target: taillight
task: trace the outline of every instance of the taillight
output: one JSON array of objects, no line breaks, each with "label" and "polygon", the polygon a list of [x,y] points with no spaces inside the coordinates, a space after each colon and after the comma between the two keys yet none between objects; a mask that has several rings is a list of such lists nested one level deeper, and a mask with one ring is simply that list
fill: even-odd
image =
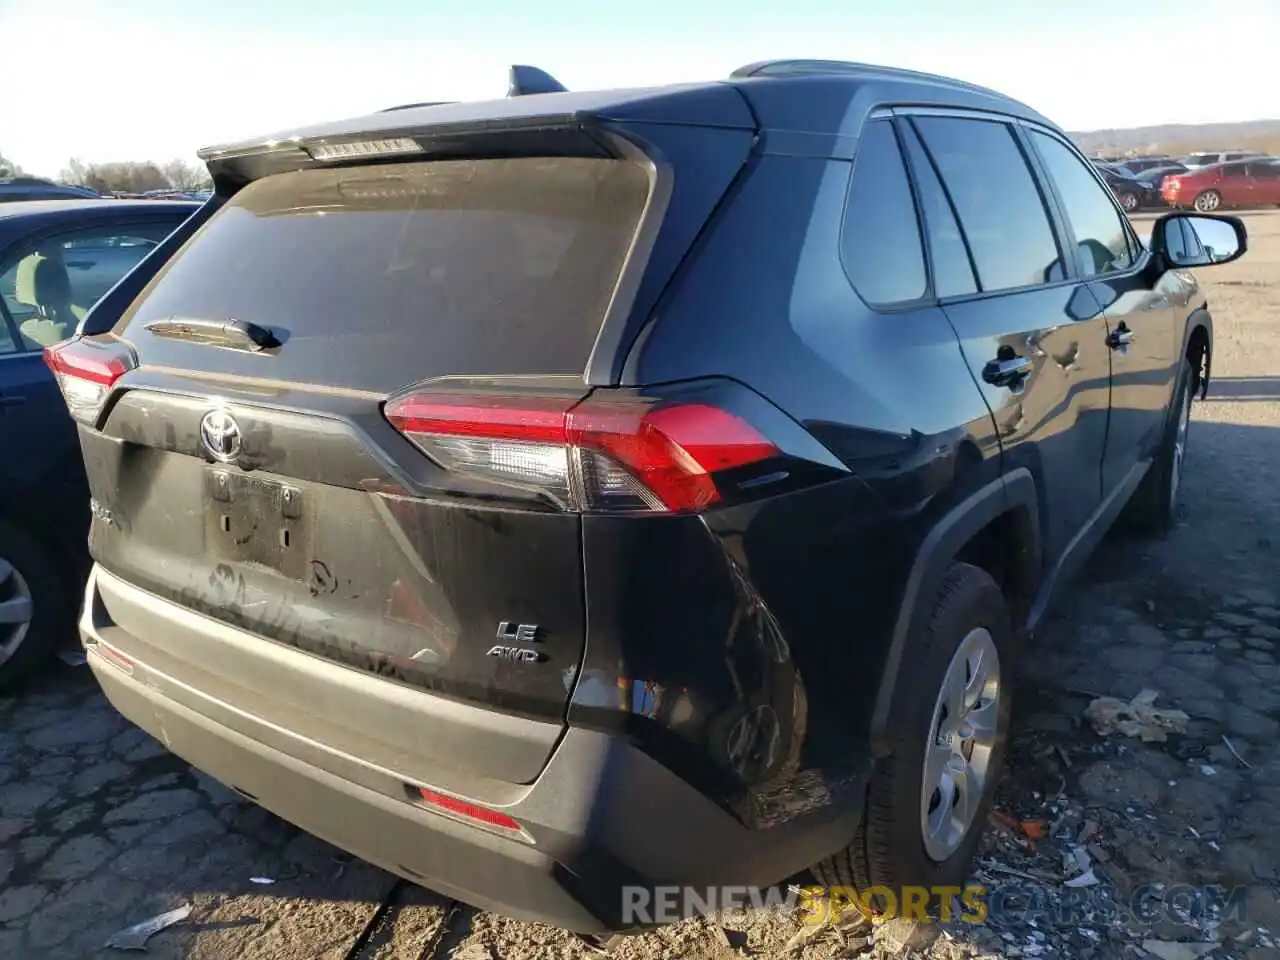
[{"label": "taillight", "polygon": [[743,419],[709,404],[590,398],[581,402],[544,397],[458,395],[441,392],[419,392],[389,400],[384,412],[391,423],[418,447],[449,470],[539,492],[565,510],[675,512],[701,510],[722,498],[715,477],[721,472],[768,461],[781,455],[777,447]]},{"label": "taillight", "polygon": [[458,820],[464,821],[496,833],[517,837],[530,843],[533,839],[518,821],[506,814],[456,797],[425,788],[418,788],[417,793],[422,802],[439,812]]},{"label": "taillight", "polygon": [[78,338],[73,338],[45,348],[43,352],[45,363],[55,375],[69,412],[76,420],[91,425],[95,423],[116,381],[136,365],[132,352],[118,341],[102,341]]}]

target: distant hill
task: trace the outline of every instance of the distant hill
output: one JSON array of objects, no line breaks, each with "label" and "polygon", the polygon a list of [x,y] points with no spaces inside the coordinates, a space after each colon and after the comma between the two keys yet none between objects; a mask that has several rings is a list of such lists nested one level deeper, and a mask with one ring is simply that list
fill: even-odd
[{"label": "distant hill", "polygon": [[1069,133],[1073,140],[1089,155],[1104,154],[1166,153],[1180,155],[1198,151],[1226,150],[1234,148],[1259,150],[1280,156],[1280,119],[1230,123],[1192,124],[1174,124],[1121,129],[1110,129]]}]

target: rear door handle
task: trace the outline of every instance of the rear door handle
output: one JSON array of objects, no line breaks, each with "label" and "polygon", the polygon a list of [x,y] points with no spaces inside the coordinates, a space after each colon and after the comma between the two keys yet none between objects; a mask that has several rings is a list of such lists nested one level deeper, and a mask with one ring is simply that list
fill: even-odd
[{"label": "rear door handle", "polygon": [[0,394],[0,407],[15,407],[25,404],[26,400],[25,395],[17,394]]},{"label": "rear door handle", "polygon": [[1122,325],[1108,334],[1106,344],[1113,349],[1118,349],[1127,346],[1132,343],[1135,338],[1134,332]]},{"label": "rear door handle", "polygon": [[1018,356],[1011,356],[989,361],[983,368],[983,379],[990,384],[1003,387],[1016,385],[1029,376],[1033,368],[1033,362],[1030,358]]}]

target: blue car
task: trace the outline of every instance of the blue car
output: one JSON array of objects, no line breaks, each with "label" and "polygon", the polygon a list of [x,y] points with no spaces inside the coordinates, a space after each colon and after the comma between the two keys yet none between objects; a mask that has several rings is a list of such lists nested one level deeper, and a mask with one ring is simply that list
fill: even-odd
[{"label": "blue car", "polygon": [[43,349],[73,334],[88,310],[149,254],[166,255],[156,248],[200,206],[184,202],[69,199],[0,203],[0,689],[11,688],[66,638],[74,637],[75,616],[88,563],[86,544],[89,514],[89,498],[76,432],[55,378],[42,357]]},{"label": "blue car", "polygon": [[85,187],[56,183],[37,177],[17,177],[0,180],[0,202],[16,202],[46,199],[101,199],[101,194]]}]

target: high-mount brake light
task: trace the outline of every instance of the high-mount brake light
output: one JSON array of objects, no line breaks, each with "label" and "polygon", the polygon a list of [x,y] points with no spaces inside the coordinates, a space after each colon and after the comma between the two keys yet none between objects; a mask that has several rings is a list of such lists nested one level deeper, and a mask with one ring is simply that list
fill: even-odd
[{"label": "high-mount brake light", "polygon": [[423,153],[424,148],[413,139],[408,137],[389,138],[304,145],[303,149],[315,160],[323,161],[372,158]]},{"label": "high-mount brake light", "polygon": [[389,421],[414,444],[449,470],[494,482],[537,491],[565,510],[589,512],[686,512],[709,508],[721,499],[716,474],[780,457],[778,448],[742,419],[720,408],[703,403],[587,399],[581,402],[550,397],[484,396],[427,391],[411,393],[388,401],[384,412]]},{"label": "high-mount brake light", "polygon": [[47,347],[43,351],[44,361],[55,376],[70,414],[76,420],[91,425],[95,423],[116,381],[137,365],[130,350],[119,342],[90,340],[76,337]]}]

